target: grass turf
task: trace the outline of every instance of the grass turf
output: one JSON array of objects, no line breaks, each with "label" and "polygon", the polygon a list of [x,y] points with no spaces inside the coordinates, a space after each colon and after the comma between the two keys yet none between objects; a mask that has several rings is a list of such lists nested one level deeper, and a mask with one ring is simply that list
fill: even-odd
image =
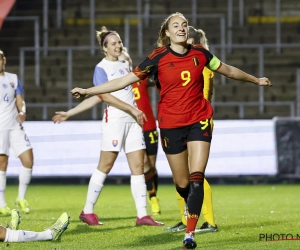
[{"label": "grass turf", "polygon": [[[168,233],[163,231],[161,227],[135,226],[136,212],[129,185],[106,185],[102,191],[100,199],[94,208],[104,226],[90,227],[80,221],[78,217],[84,205],[87,189],[87,185],[30,185],[26,197],[32,208],[30,214],[21,214],[21,220],[20,229],[26,230],[41,231],[53,224],[63,211],[67,211],[71,217],[71,223],[68,229],[62,236],[62,241],[57,243],[49,241],[41,242],[13,243],[0,243],[0,249],[41,249],[45,250],[110,249],[181,249],[182,242],[184,233]],[[216,250],[257,249],[300,249],[300,240],[274,241],[259,240],[260,234],[291,234],[295,237],[300,236],[300,227],[299,198],[300,186],[296,185],[215,185],[212,186],[215,217],[216,222],[219,228],[219,232],[196,235],[198,249]],[[154,217],[158,220],[164,222],[166,226],[171,226],[180,221],[180,217],[174,187],[170,185],[161,185],[158,192],[161,206],[162,215]],[[8,206],[14,208],[13,201],[17,194],[17,186],[9,185],[6,191]],[[1,217],[0,222],[4,225],[9,221],[10,217]],[[198,227],[203,223],[203,218],[199,219]]]}]

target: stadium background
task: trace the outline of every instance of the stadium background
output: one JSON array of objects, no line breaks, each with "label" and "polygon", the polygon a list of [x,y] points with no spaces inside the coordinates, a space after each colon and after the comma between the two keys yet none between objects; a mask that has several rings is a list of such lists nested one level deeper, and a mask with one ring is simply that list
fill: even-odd
[{"label": "stadium background", "polygon": [[[217,125],[218,121],[235,122],[241,120],[249,121],[260,120],[272,121],[276,125],[274,117],[285,117],[296,123],[300,113],[299,106],[300,64],[299,60],[300,36],[300,2],[295,0],[282,1],[278,0],[223,0],[206,1],[188,0],[183,5],[182,1],[157,0],[153,1],[140,0],[82,1],[60,0],[53,1],[43,0],[17,0],[4,20],[0,33],[0,48],[4,50],[7,58],[7,71],[17,73],[24,85],[27,108],[27,121],[50,121],[56,110],[65,110],[79,103],[71,98],[69,91],[73,86],[90,87],[95,64],[103,57],[96,43],[94,32],[103,25],[119,32],[133,59],[134,66],[140,62],[155,46],[158,30],[163,19],[173,12],[179,11],[187,16],[191,25],[204,29],[209,40],[211,51],[223,61],[256,76],[267,76],[273,83],[273,88],[258,88],[250,84],[230,81],[216,74],[213,104],[215,110],[214,117]],[[290,180],[296,181],[299,176],[299,143],[289,143],[289,154],[296,160],[290,162],[291,171],[282,175],[275,173],[264,175],[259,173],[240,176],[239,174],[223,178],[219,176],[214,179],[219,182],[226,181],[233,183],[243,181],[249,182],[265,181],[263,182]],[[100,106],[76,116],[73,120],[87,121],[101,119],[103,107]],[[62,179],[53,178],[34,178],[33,182],[46,182],[52,180],[66,182],[66,176]],[[69,178],[67,182],[87,183],[88,177]],[[269,147],[277,158],[275,134],[276,126],[273,127],[273,144]],[[155,111],[158,97],[155,89],[151,90],[152,103]],[[127,178],[114,176],[110,179],[119,183]],[[294,130],[287,126],[288,131],[298,131],[294,125]],[[275,158],[273,167],[279,168]],[[18,180],[12,176],[11,183]],[[251,141],[255,147],[256,141]]]}]

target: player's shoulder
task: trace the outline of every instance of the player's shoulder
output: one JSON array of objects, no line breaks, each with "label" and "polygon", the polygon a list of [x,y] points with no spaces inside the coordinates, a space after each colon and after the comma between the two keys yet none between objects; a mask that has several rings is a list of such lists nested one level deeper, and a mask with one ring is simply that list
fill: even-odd
[{"label": "player's shoulder", "polygon": [[163,47],[159,47],[153,50],[151,54],[148,56],[151,60],[152,59],[156,57],[162,56],[166,53],[167,53],[168,50],[166,46],[161,46]]},{"label": "player's shoulder", "polygon": [[13,73],[5,72],[5,76],[9,78],[11,82],[12,81],[13,81],[17,83],[18,76],[17,75]]},{"label": "player's shoulder", "polygon": [[5,75],[9,77],[17,77],[17,75],[13,73],[5,72]]},{"label": "player's shoulder", "polygon": [[191,44],[191,49],[194,50],[202,52],[206,52],[209,51],[202,46],[203,45],[197,44],[193,44],[192,46]]}]

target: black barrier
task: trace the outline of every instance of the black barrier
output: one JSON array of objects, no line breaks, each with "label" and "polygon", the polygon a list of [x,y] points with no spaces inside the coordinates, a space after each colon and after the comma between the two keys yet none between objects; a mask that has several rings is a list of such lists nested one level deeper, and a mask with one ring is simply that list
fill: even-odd
[{"label": "black barrier", "polygon": [[279,176],[293,178],[300,178],[300,119],[290,118],[275,118],[275,128],[276,142],[277,154],[278,174]]}]

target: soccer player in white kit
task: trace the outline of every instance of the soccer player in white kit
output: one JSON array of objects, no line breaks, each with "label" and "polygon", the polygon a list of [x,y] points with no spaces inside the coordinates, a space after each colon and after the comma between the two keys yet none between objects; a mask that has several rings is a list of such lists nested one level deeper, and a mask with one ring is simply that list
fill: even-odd
[{"label": "soccer player in white kit", "polygon": [[[60,122],[103,101],[107,102],[108,106],[105,110],[102,122],[102,143],[99,163],[90,180],[88,190],[85,206],[79,217],[84,222],[92,226],[102,225],[94,211],[94,206],[103,188],[104,182],[114,163],[120,151],[124,149],[131,172],[131,190],[135,202],[137,213],[136,225],[162,226],[164,224],[153,220],[153,217],[147,215],[146,206],[147,193],[143,168],[144,166],[145,145],[142,128],[131,115],[135,116],[134,113],[138,113],[137,121],[142,123],[142,111],[135,112],[137,106],[135,102],[131,86],[125,88],[111,93],[95,96],[85,100],[77,106],[67,112],[56,112],[56,116],[52,117],[54,122]],[[114,31],[109,31],[103,26],[101,31],[97,33],[98,41],[104,52],[105,56],[95,67],[93,82],[95,86],[105,83],[109,80],[118,78],[129,73],[130,69],[128,61],[119,61],[118,58],[122,52],[123,45],[119,35]]]},{"label": "soccer player in white kit", "polygon": [[28,203],[25,199],[26,192],[32,176],[33,156],[32,148],[29,140],[21,124],[25,121],[26,115],[26,109],[24,100],[22,95],[24,91],[17,75],[11,73],[5,72],[6,59],[2,50],[0,50],[0,215],[11,215],[11,210],[8,206],[5,199],[6,179],[6,174],[8,163],[9,153],[9,149],[12,148],[16,156],[20,158],[22,165],[19,176],[19,186],[17,199],[15,201],[15,205],[19,206],[24,213],[29,213],[30,209]]}]

